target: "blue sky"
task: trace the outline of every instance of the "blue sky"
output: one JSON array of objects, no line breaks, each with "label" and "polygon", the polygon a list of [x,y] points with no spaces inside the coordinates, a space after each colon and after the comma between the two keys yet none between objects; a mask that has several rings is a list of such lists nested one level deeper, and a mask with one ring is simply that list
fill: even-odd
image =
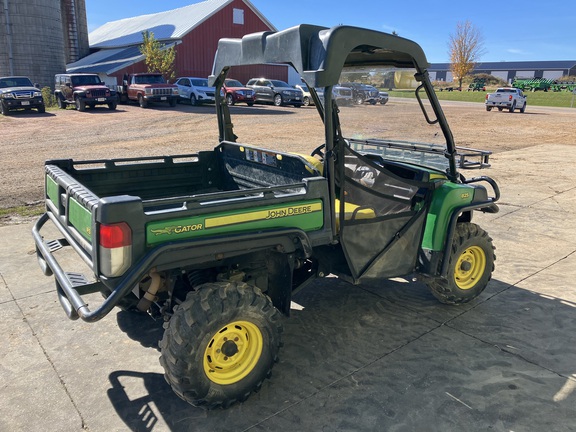
[{"label": "blue sky", "polygon": [[[279,30],[303,23],[321,25],[329,27],[340,24],[359,26],[387,32],[395,31],[401,36],[414,40],[423,47],[429,62],[436,63],[448,62],[448,39],[450,34],[455,32],[457,23],[469,20],[483,35],[485,52],[479,61],[576,60],[576,7],[568,6],[569,2],[563,1],[532,2],[512,0],[507,2],[467,2],[447,0],[442,1],[398,0],[389,1],[363,0],[354,1],[322,0],[251,0],[252,4]],[[109,21],[173,9],[199,2],[198,0],[86,0],[89,32]]]}]

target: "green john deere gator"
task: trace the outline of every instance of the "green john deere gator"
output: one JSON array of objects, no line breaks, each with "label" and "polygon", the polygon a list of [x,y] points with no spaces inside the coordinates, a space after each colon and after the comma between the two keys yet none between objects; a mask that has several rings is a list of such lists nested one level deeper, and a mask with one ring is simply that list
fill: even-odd
[{"label": "green john deere gator", "polygon": [[[53,160],[45,163],[46,212],[32,228],[42,272],[55,277],[58,297],[68,318],[94,322],[106,316],[115,306],[143,311],[166,320],[160,359],[167,381],[181,398],[198,407],[226,407],[259,389],[277,359],[281,343],[283,315],[289,316],[292,295],[316,278],[333,275],[353,284],[373,283],[400,276],[421,280],[442,303],[455,304],[471,301],[486,288],[494,267],[494,248],[490,236],[472,221],[474,211],[497,212],[498,186],[487,176],[465,179],[462,169],[488,167],[489,152],[457,148],[428,76],[428,63],[420,45],[396,35],[346,26],[330,28],[302,25],[282,31],[251,34],[239,39],[220,40],[209,84],[216,86],[219,141],[215,148],[187,155],[87,161]],[[315,105],[298,109],[283,107],[229,107],[219,94],[230,70],[256,64],[288,65],[308,86]],[[373,83],[394,82],[397,88],[411,88],[418,98],[394,100],[384,106],[338,106],[331,90],[342,81]],[[282,128],[267,132],[271,146],[251,145],[259,115],[274,115],[280,124],[286,116],[295,116],[298,130],[285,134]],[[62,249],[75,251],[93,274],[65,270],[59,255]],[[59,233],[44,239],[46,224]]]}]

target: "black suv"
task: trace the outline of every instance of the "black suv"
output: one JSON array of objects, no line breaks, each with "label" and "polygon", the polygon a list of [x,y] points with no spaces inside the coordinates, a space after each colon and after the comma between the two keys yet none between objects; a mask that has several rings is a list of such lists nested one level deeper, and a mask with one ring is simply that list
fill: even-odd
[{"label": "black suv", "polygon": [[352,89],[353,95],[353,99],[356,104],[362,104],[368,102],[373,105],[376,104],[379,98],[379,91],[375,87],[368,85],[360,83],[352,82],[346,82],[339,85]]},{"label": "black suv", "polygon": [[84,111],[87,105],[92,109],[97,105],[107,105],[110,110],[115,110],[118,102],[116,91],[110,89],[102,82],[97,74],[57,74],[55,77],[55,96],[59,108],[65,109],[68,104],[73,104],[78,111]]},{"label": "black suv", "polygon": [[254,90],[255,103],[272,103],[276,106],[291,105],[295,107],[299,107],[303,105],[303,93],[301,90],[291,86],[285,82],[280,80],[260,78],[253,78],[247,82],[246,87]]},{"label": "black suv", "polygon": [[9,77],[0,77],[0,113],[5,116],[9,114],[11,110],[22,109],[29,110],[33,108],[37,109],[38,113],[45,113],[45,106],[41,91],[37,85],[32,84],[29,78],[21,76],[11,76]]}]

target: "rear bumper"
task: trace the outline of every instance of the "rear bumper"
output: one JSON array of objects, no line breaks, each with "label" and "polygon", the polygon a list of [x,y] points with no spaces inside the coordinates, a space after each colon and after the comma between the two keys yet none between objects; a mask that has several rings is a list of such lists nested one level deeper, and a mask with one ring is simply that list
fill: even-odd
[{"label": "rear bumper", "polygon": [[[36,252],[39,265],[41,269],[46,276],[54,275],[56,284],[58,298],[69,319],[75,320],[80,317],[86,321],[96,321],[102,318],[113,309],[119,298],[108,297],[101,306],[95,312],[91,312],[86,302],[82,300],[81,295],[91,293],[103,291],[105,288],[101,282],[87,283],[84,277],[79,277],[79,273],[66,272],[58,262],[52,252],[66,246],[71,246],[75,244],[74,240],[65,232],[59,229],[65,238],[49,241],[44,240],[40,232],[44,226],[50,219],[49,214],[45,212],[33,227],[32,232],[36,247]],[[58,228],[59,224],[53,224]]]},{"label": "rear bumper", "polygon": [[495,102],[487,101],[486,104],[486,106],[491,107],[501,107],[508,108],[512,106],[513,102],[508,101],[504,102]]}]

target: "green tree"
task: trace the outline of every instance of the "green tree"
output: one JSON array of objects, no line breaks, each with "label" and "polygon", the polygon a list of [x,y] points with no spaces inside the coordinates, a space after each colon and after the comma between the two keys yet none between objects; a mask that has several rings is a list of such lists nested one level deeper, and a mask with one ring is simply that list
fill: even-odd
[{"label": "green tree", "polygon": [[155,38],[154,33],[147,30],[142,32],[143,42],[140,46],[140,51],[145,57],[145,62],[149,72],[160,73],[169,81],[175,78],[176,74],[174,67],[175,67],[176,51],[174,46],[167,48]]},{"label": "green tree", "polygon": [[451,66],[451,70],[454,78],[458,80],[459,86],[461,89],[463,78],[474,70],[476,63],[484,52],[483,38],[481,33],[469,20],[457,23],[456,31],[454,34],[450,34],[448,43]]}]

